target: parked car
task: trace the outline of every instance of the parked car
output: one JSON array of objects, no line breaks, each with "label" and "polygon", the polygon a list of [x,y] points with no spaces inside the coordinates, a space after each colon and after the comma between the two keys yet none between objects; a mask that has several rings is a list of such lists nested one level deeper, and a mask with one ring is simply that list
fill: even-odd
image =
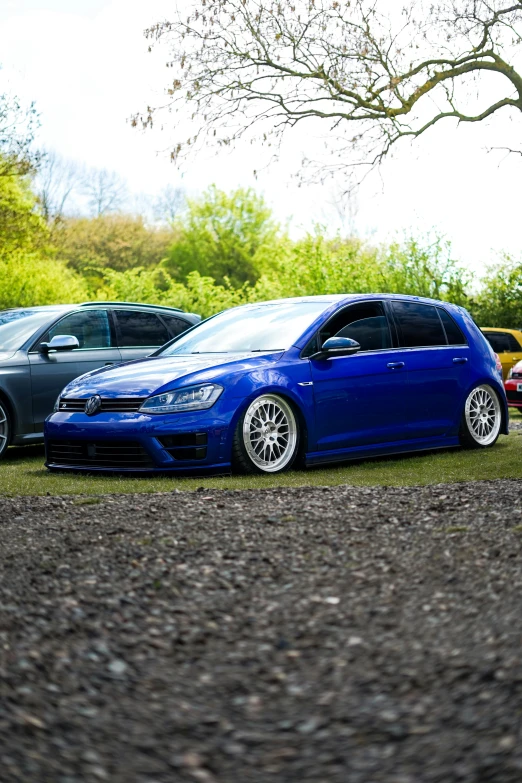
[{"label": "parked car", "polygon": [[491,345],[493,349],[499,356],[502,366],[503,378],[506,379],[511,368],[518,362],[522,360],[522,331],[511,329],[481,327],[482,332]]},{"label": "parked car", "polygon": [[517,408],[522,412],[522,361],[519,361],[509,372],[507,378],[504,384],[509,407]]},{"label": "parked car", "polygon": [[199,316],[176,309],[122,302],[90,302],[79,305],[62,305],[12,309],[0,311],[0,457],[4,454],[9,444],[21,445],[43,441],[43,427],[45,418],[51,413],[57,396],[63,387],[79,375],[102,366],[110,366],[146,356],[199,321]]},{"label": "parked car", "polygon": [[416,297],[363,294],[295,298],[242,306],[220,313],[173,340],[149,358],[114,368],[102,368],[67,385],[46,423],[46,464],[50,469],[226,472],[232,469],[256,473],[276,473],[289,468],[297,458],[307,465],[330,463],[354,458],[462,445],[477,448],[492,446],[501,432],[507,434],[508,413],[505,394],[492,348],[466,311],[457,306]]}]

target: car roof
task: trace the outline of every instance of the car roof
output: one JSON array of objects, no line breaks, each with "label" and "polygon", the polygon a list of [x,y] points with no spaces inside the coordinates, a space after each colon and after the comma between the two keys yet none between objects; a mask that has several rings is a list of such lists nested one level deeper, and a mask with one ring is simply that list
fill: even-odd
[{"label": "car roof", "polygon": [[497,327],[488,327],[484,326],[479,328],[483,331],[492,331],[511,334],[516,335],[522,335],[522,330],[518,329],[509,329]]},{"label": "car roof", "polygon": [[93,301],[71,304],[62,304],[20,307],[16,307],[0,308],[0,312],[15,312],[19,311],[28,312],[47,312],[51,313],[78,309],[82,308],[106,306],[111,307],[121,307],[132,308],[147,310],[156,310],[165,311],[166,314],[171,313],[181,313],[185,315],[195,315],[195,314],[187,312],[179,308],[162,305],[156,305],[144,303],[140,303],[120,301]]},{"label": "car roof", "polygon": [[290,303],[311,303],[315,302],[319,303],[332,304],[346,301],[347,303],[361,299],[391,299],[411,301],[435,305],[450,305],[451,303],[430,298],[411,295],[401,294],[379,293],[367,292],[367,293],[319,295],[295,297],[284,298],[264,301],[257,303],[250,303],[246,305],[240,305],[240,307],[244,307]]},{"label": "car roof", "polygon": [[1,308],[0,312],[15,312],[19,311],[28,312],[58,312],[62,310],[66,310],[71,308],[75,305],[43,305],[41,306],[16,307],[11,307]]},{"label": "car roof", "polygon": [[163,305],[159,305],[147,303],[141,303],[122,301],[90,301],[81,303],[75,306],[81,307],[98,306],[107,306],[111,307],[116,306],[123,306],[132,308],[153,309],[158,309],[175,312],[185,312],[180,308]]}]

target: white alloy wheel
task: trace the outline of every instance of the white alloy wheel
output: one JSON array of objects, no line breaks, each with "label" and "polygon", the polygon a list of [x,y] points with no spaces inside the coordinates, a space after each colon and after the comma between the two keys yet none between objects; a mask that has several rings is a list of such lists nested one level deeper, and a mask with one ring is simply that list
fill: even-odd
[{"label": "white alloy wheel", "polygon": [[260,396],[251,403],[244,416],[242,427],[242,439],[246,454],[253,465],[258,471],[269,473],[276,473],[282,470],[292,462],[295,457],[298,444],[298,429],[295,415],[290,405],[281,397],[269,394]]},{"label": "white alloy wheel", "polygon": [[501,406],[496,392],[488,385],[480,385],[472,390],[466,400],[464,414],[465,421],[468,434],[478,446],[487,446],[493,444],[499,435],[502,419]]},{"label": "white alloy wheel", "polygon": [[9,429],[9,419],[7,411],[4,405],[0,401],[0,457],[4,454],[9,444],[9,438],[10,434]]}]

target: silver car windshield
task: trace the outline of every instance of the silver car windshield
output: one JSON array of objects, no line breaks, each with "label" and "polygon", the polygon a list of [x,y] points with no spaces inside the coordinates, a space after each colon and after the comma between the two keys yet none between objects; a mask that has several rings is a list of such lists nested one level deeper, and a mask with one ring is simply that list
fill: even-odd
[{"label": "silver car windshield", "polygon": [[[51,320],[55,311],[46,310],[42,311],[27,310],[0,311],[0,352],[6,352],[18,350],[37,330]],[[56,313],[61,312],[57,310]]]},{"label": "silver car windshield", "polygon": [[331,303],[323,301],[308,301],[253,305],[226,311],[202,323],[174,343],[157,354],[163,356],[180,354],[282,351],[289,348]]}]

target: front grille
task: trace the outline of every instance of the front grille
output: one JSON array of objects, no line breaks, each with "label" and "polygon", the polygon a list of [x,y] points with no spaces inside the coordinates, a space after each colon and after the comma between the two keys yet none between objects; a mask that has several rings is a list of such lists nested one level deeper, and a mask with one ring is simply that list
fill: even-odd
[{"label": "front grille", "polygon": [[47,443],[47,460],[54,465],[75,466],[82,466],[122,468],[140,468],[153,467],[153,463],[150,457],[143,447],[138,442],[130,441],[90,441],[68,440],[52,440]]},{"label": "front grille", "polygon": [[522,372],[513,372],[511,377],[514,379],[522,379]]},{"label": "front grille", "polygon": [[206,446],[208,440],[207,433],[201,432],[191,432],[187,433],[178,433],[158,438],[161,444],[170,454],[176,460],[181,461],[185,460],[188,461],[205,459],[207,455],[207,450]]},{"label": "front grille", "polygon": [[[99,412],[137,412],[146,398],[101,398],[101,407]],[[86,403],[91,398],[70,398],[62,397],[59,403],[59,410],[68,412],[83,411]]]},{"label": "front grille", "polygon": [[520,392],[512,390],[506,390],[506,394],[508,401],[517,402],[522,402],[522,392]]}]

